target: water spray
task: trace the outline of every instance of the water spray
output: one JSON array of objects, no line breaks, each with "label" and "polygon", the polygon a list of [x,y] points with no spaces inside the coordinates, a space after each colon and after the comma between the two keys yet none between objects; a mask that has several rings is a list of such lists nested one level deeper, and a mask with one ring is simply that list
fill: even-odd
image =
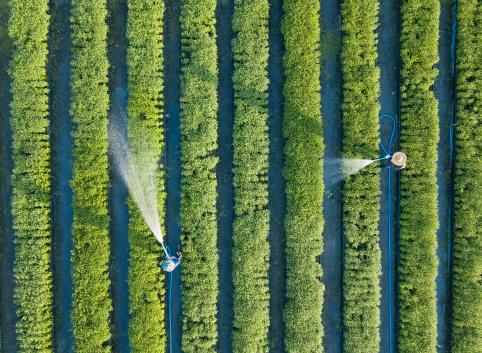
[{"label": "water spray", "polygon": [[172,256],[164,242],[158,207],[158,199],[157,180],[156,176],[157,172],[157,168],[156,155],[145,145],[143,149],[132,151],[129,147],[127,139],[113,123],[109,132],[111,151],[115,165],[128,189],[131,196],[138,207],[149,228],[160,244],[165,255],[161,265],[162,271],[171,272],[181,263],[181,255]]}]

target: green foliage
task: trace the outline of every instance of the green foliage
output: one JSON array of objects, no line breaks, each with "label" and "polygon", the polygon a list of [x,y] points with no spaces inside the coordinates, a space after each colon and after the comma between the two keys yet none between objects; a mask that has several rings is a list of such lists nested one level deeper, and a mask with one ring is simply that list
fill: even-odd
[{"label": "green foliage", "polygon": [[182,168],[181,191],[181,224],[183,259],[184,263],[182,275],[183,287],[183,351],[187,353],[202,352],[216,352],[217,330],[216,317],[217,313],[218,277],[217,233],[216,208],[216,187],[217,183],[215,170],[218,160],[216,155],[217,143],[217,82],[218,78],[215,16],[216,0],[181,0],[182,71],[181,76],[181,156]]},{"label": "green foliage", "polygon": [[456,153],[454,198],[455,204],[453,283],[452,353],[482,353],[482,232],[481,228],[482,222],[482,165],[478,160],[482,154],[482,130],[481,125],[482,99],[482,52],[480,44],[482,40],[482,2],[475,0],[458,0],[457,82],[456,91],[457,102],[456,113]]},{"label": "green foliage", "polygon": [[321,318],[323,294],[323,286],[320,280],[322,273],[318,259],[322,251],[322,244],[321,240],[323,225],[322,201],[323,197],[323,182],[321,157],[323,153],[322,128],[320,100],[320,59],[319,42],[320,38],[319,19],[320,1],[308,0],[287,0],[283,5],[285,15],[281,26],[285,45],[284,64],[285,80],[283,89],[285,101],[283,123],[283,134],[286,140],[284,176],[286,183],[287,206],[285,223],[286,235],[286,268],[287,274],[286,303],[284,311],[284,319],[286,327],[285,343],[287,351],[294,353],[323,352]]},{"label": "green foliage", "polygon": [[[378,167],[369,167],[345,180],[343,194],[344,265],[343,276],[344,306],[343,310],[344,326],[344,350],[348,352],[377,352],[379,348],[381,255],[379,243],[380,177]],[[379,144],[379,112],[380,108],[378,100],[380,71],[376,65],[377,53],[378,0],[345,0],[342,4],[342,29],[344,33],[342,47],[343,93],[344,100],[342,106],[344,136],[343,141],[343,158],[373,158],[378,156]]]},{"label": "green foliage", "polygon": [[233,278],[234,284],[233,352],[260,353],[268,351],[269,304],[268,273],[269,245],[267,240],[269,229],[268,195],[267,190],[269,145],[267,125],[268,83],[267,73],[268,51],[268,29],[269,5],[267,0],[234,0],[233,30],[235,35],[232,45],[234,60],[234,72],[233,76],[235,113],[233,138],[234,156],[235,218],[233,228]]},{"label": "green foliage", "polygon": [[401,35],[401,111],[400,122],[401,128],[400,147],[408,156],[407,168],[401,172],[400,183],[400,224],[399,307],[399,353],[436,352],[436,315],[435,282],[437,269],[436,248],[436,235],[438,223],[436,171],[437,147],[439,136],[437,102],[432,89],[437,73],[434,67],[438,60],[438,45],[440,5],[438,0],[404,0],[401,9],[402,20]]},{"label": "green foliage", "polygon": [[10,3],[10,15],[8,30],[13,46],[12,59],[10,68],[12,101],[11,108],[12,146],[13,150],[12,201],[13,226],[15,234],[16,255],[14,267],[15,284],[14,297],[18,319],[16,329],[20,352],[52,352],[53,316],[53,301],[51,265],[50,255],[51,251],[50,166],[49,122],[48,107],[48,86],[46,72],[47,52],[47,36],[49,24],[48,0],[29,1],[13,0]]},{"label": "green foliage", "polygon": [[72,317],[76,353],[93,353],[110,352],[110,327],[109,318],[112,306],[109,294],[110,282],[108,267],[110,250],[109,241],[108,188],[108,133],[107,129],[109,100],[108,96],[107,79],[108,70],[107,47],[106,2],[97,0],[72,0],[72,39],[73,47],[72,70],[72,98],[71,113],[73,121],[73,176],[71,184],[73,191],[73,250],[72,255],[73,277],[73,300]]},{"label": "green foliage", "polygon": [[[128,0],[128,19],[127,36],[129,44],[128,49],[128,88],[129,92],[128,109],[128,121],[129,139],[134,160],[144,166],[156,165],[161,158],[163,142],[162,116],[163,64],[163,49],[162,40],[164,3],[160,0]],[[130,264],[129,271],[129,309],[130,313],[129,332],[131,351],[138,353],[165,353],[166,341],[164,326],[164,299],[163,278],[159,268],[160,247],[134,202],[130,199],[129,206],[130,219],[129,226]],[[143,172],[157,175],[142,175],[147,178],[158,177],[159,214],[163,216],[165,196],[162,172],[158,170],[147,170],[143,167]]]}]

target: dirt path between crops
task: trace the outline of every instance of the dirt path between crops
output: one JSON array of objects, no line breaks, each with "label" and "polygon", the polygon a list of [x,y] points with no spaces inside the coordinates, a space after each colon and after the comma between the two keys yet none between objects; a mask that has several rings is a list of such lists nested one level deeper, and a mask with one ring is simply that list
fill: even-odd
[{"label": "dirt path between crops", "polygon": [[284,339],[284,331],[283,310],[286,290],[285,255],[285,241],[284,218],[286,207],[285,185],[283,177],[284,153],[283,155],[284,143],[282,131],[283,107],[283,67],[282,63],[284,47],[281,29],[281,22],[283,15],[282,0],[270,0],[269,35],[269,60],[268,64],[269,86],[269,116],[268,121],[270,146],[269,152],[268,191],[269,195],[270,225],[269,239],[270,245],[270,257],[269,280],[270,301],[269,305],[270,313],[270,326],[269,331],[270,353],[281,353],[285,352]]},{"label": "dirt path between crops", "polygon": [[[397,264],[398,244],[397,240],[398,218],[398,172],[382,168],[381,173],[381,206],[379,231],[380,229],[380,245],[382,257],[381,296],[380,309],[381,313],[380,342],[380,352],[396,352],[397,337],[396,333],[397,311]],[[399,113],[399,82],[400,48],[399,40],[400,30],[400,0],[387,0],[380,3],[380,24],[378,30],[378,64],[381,71],[380,88],[381,88],[379,101],[381,106],[380,115],[389,114],[397,120]],[[387,146],[392,130],[392,126],[388,120],[382,120],[380,131],[382,142]],[[397,131],[390,151],[395,152],[398,148],[398,125]],[[388,172],[391,172],[391,197],[388,201]],[[390,217],[390,232],[388,224],[388,217]],[[390,206],[390,214],[387,213]],[[391,251],[389,251],[389,239]]]},{"label": "dirt path between crops", "polygon": [[[324,347],[326,352],[341,353],[343,349],[342,315],[343,309],[343,292],[342,269],[343,265],[342,198],[341,183],[334,183],[328,179],[325,171],[324,219],[323,243],[324,249],[320,260],[323,271],[323,282],[325,286],[324,299],[322,318],[324,333]],[[341,31],[340,0],[321,0],[321,79],[323,130],[325,147],[324,158],[340,158],[342,145],[342,129],[341,112],[342,90],[342,79],[340,58],[341,44]]]},{"label": "dirt path between crops", "polygon": [[450,152],[450,132],[454,100],[454,82],[451,51],[452,47],[452,0],[443,0],[441,6],[439,48],[439,75],[434,86],[434,90],[439,102],[439,116],[440,138],[438,146],[438,158],[437,175],[438,189],[439,229],[437,235],[437,254],[439,261],[436,283],[437,297],[437,352],[442,353],[450,352],[450,301],[451,279],[451,222],[452,218],[451,209],[453,187],[452,182]]},{"label": "dirt path between crops", "polygon": [[[126,200],[128,193],[127,189],[120,175],[111,162],[110,167],[109,209],[110,215],[110,233],[111,253],[110,262],[111,292],[113,304],[111,323],[113,351],[117,353],[130,353],[128,330],[129,324],[129,300],[128,279],[129,257],[128,229],[129,215]],[[127,65],[126,61],[127,49],[126,29],[127,23],[127,0],[108,0],[108,8],[109,12],[108,19],[109,26],[108,51],[110,66],[109,76],[110,110],[110,123],[115,125],[127,136]]]},{"label": "dirt path between crops", "polygon": [[[166,8],[164,16],[164,53],[165,59],[164,70],[165,86],[164,90],[165,108],[165,118],[166,148],[165,152],[167,200],[166,215],[166,230],[168,243],[173,252],[180,244],[180,196],[181,170],[180,147],[181,134],[180,127],[180,70],[181,48],[180,25],[180,0],[166,2]],[[172,323],[172,338],[173,353],[181,353],[182,325],[182,304],[181,271],[174,271],[172,275]],[[168,306],[168,300],[166,300],[166,309]],[[168,314],[166,310],[166,319]]]},{"label": "dirt path between crops", "polygon": [[54,347],[56,352],[66,353],[73,352],[73,343],[72,326],[70,318],[71,312],[72,290],[71,256],[72,244],[72,223],[73,217],[72,204],[72,191],[69,184],[72,176],[72,143],[71,134],[72,124],[69,113],[71,96],[70,85],[71,36],[70,21],[70,2],[65,0],[57,0],[50,3],[51,23],[49,35],[49,56],[48,71],[50,90],[51,151],[52,211],[52,257],[54,296]]},{"label": "dirt path between crops", "polygon": [[0,287],[1,351],[4,353],[15,353],[18,349],[15,331],[15,324],[16,320],[15,307],[13,300],[13,289],[14,285],[13,274],[14,250],[12,223],[10,207],[11,194],[10,177],[12,168],[11,131],[9,122],[10,114],[9,104],[10,102],[10,79],[7,72],[10,54],[10,48],[7,31],[8,13],[7,3],[3,1],[0,5],[0,142],[0,243],[1,247],[0,260]]},{"label": "dirt path between crops", "polygon": [[232,75],[233,71],[233,58],[231,48],[231,43],[233,36],[231,21],[233,13],[233,0],[219,0],[216,12],[217,28],[217,43],[219,70],[218,97],[219,106],[218,111],[218,150],[219,162],[217,168],[217,192],[218,234],[219,268],[218,323],[218,342],[217,351],[221,353],[228,353],[232,351],[231,336],[232,330],[233,308],[232,259],[232,234],[234,214],[233,167],[233,137],[234,99]]}]

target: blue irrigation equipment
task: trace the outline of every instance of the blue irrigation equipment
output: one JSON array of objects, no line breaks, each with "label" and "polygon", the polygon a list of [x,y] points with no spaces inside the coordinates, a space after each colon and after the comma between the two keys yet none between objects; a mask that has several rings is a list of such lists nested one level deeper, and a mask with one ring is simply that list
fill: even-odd
[{"label": "blue irrigation equipment", "polygon": [[[392,278],[391,255],[391,183],[392,165],[390,164],[386,167],[388,176],[387,191],[387,216],[388,238],[388,287],[389,297],[388,301],[389,311],[389,347],[390,353],[394,352],[393,351],[393,343],[392,345],[393,337],[393,326],[392,303]],[[380,117],[380,121],[382,122],[387,119],[391,122],[392,128],[388,144],[386,146],[382,141],[381,148],[386,155],[375,160],[390,160],[392,153],[391,149],[396,129],[396,122],[395,118],[387,114],[385,114]]]},{"label": "blue irrigation equipment", "polygon": [[[169,271],[169,279],[168,300],[168,317],[169,335],[168,340],[169,338],[169,352],[173,352],[172,345],[172,304],[171,306],[172,300],[172,289],[173,275],[173,271]],[[170,256],[170,250],[168,245],[164,248],[164,244],[162,244],[164,249],[168,257]]]}]

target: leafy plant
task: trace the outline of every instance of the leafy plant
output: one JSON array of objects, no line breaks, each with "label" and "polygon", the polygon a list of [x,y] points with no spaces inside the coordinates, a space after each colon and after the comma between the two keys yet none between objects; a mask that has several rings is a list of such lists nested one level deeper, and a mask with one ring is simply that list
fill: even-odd
[{"label": "leafy plant", "polygon": [[248,0],[234,0],[233,30],[235,35],[232,45],[234,60],[234,72],[233,77],[235,110],[233,139],[234,151],[234,171],[235,217],[233,228],[233,278],[234,284],[233,352],[242,353],[268,352],[269,302],[268,275],[269,245],[267,240],[269,229],[268,195],[267,190],[269,145],[267,125],[268,109],[268,80],[267,73],[268,51],[268,27],[269,5],[267,0],[252,1]]},{"label": "leafy plant", "polygon": [[480,112],[482,111],[482,96],[480,88],[482,84],[482,53],[480,45],[482,41],[482,6],[479,0],[459,0],[457,6],[458,27],[457,56],[456,111],[456,146],[454,192],[454,238],[452,336],[452,353],[480,353],[482,348],[482,280],[482,235],[481,231],[482,217],[482,179],[482,166],[478,161],[481,155],[482,137]]},{"label": "leafy plant", "polygon": [[10,69],[12,98],[11,103],[12,150],[14,163],[12,179],[12,210],[16,249],[14,269],[15,284],[14,295],[18,320],[16,324],[17,338],[20,352],[52,352],[53,320],[53,302],[51,260],[51,200],[48,95],[49,91],[46,71],[47,53],[47,37],[50,18],[48,14],[48,0],[42,0],[31,2],[26,6],[24,1],[12,0],[10,4],[10,14],[8,30],[13,47]]},{"label": "leafy plant", "polygon": [[438,105],[432,89],[438,71],[434,66],[438,60],[438,44],[440,5],[436,0],[413,0],[402,2],[401,13],[402,17],[401,36],[401,87],[400,148],[409,155],[407,167],[401,174],[400,180],[399,293],[399,353],[436,352],[436,314],[435,281],[437,269],[436,246],[436,234],[438,226],[437,193],[436,173],[437,147],[439,137],[438,116]]},{"label": "leafy plant", "polygon": [[[163,99],[162,95],[163,85],[163,23],[164,3],[160,0],[128,0],[128,25],[127,29],[128,47],[128,126],[131,151],[137,163],[150,166],[158,163],[161,157],[163,144],[162,113]],[[163,276],[160,271],[159,262],[162,250],[143,218],[137,206],[130,198],[129,203],[130,222],[129,227],[130,260],[129,265],[129,304],[130,317],[129,330],[131,352],[146,353],[160,353],[165,352],[166,339],[164,323],[164,301]],[[159,214],[164,215],[165,194],[162,170],[150,170],[143,168],[143,173],[155,173],[157,176],[142,176],[149,179],[157,177],[158,183]]]},{"label": "leafy plant", "polygon": [[216,155],[217,145],[217,85],[218,75],[215,18],[216,0],[181,0],[181,39],[182,43],[181,62],[181,158],[182,165],[181,186],[181,208],[180,212],[183,259],[184,263],[182,275],[183,291],[183,352],[216,352],[217,330],[218,260],[217,248],[216,191],[217,182],[215,169],[218,159]]},{"label": "leafy plant", "polygon": [[284,105],[283,132],[286,142],[284,151],[285,155],[284,177],[286,182],[287,205],[285,222],[286,236],[286,265],[287,277],[284,319],[286,328],[285,343],[288,353],[322,352],[322,327],[321,320],[323,293],[323,286],[320,280],[322,273],[318,259],[322,251],[323,212],[322,208],[323,192],[322,159],[323,149],[320,98],[320,54],[319,1],[309,0],[290,0],[283,3],[284,15],[282,26],[285,48],[283,62],[285,77],[283,91],[285,100]]},{"label": "leafy plant", "polygon": [[73,298],[72,317],[75,342],[75,351],[81,353],[93,353],[110,352],[110,316],[112,305],[109,291],[110,281],[108,270],[110,249],[109,241],[108,186],[108,133],[107,129],[109,100],[107,82],[108,67],[107,46],[106,2],[95,0],[72,0],[72,42],[73,46],[72,71],[72,98],[71,113],[73,121],[73,177],[71,183],[73,194],[73,248],[72,255],[73,277]]},{"label": "leafy plant", "polygon": [[[381,255],[379,243],[380,179],[379,168],[369,167],[344,180],[343,194],[344,267],[343,272],[343,282],[344,304],[343,310],[344,350],[348,352],[377,352],[379,348]],[[377,42],[376,31],[378,24],[378,0],[344,0],[341,8],[343,37],[342,47],[343,93],[342,115],[344,136],[343,141],[343,158],[377,158],[379,147],[379,105],[378,98],[380,90],[379,84],[380,72],[376,64],[377,58]]]}]

